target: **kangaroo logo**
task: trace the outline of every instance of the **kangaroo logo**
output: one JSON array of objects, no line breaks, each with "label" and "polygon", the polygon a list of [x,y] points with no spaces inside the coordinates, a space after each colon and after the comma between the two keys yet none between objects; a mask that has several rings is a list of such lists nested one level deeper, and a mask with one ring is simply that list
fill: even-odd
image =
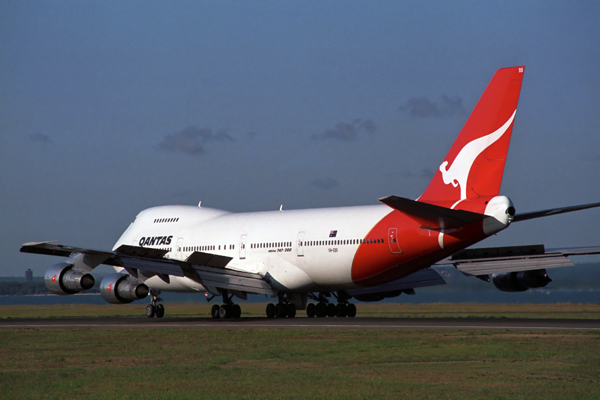
[{"label": "kangaroo logo", "polygon": [[444,161],[439,168],[444,184],[451,184],[455,187],[460,186],[460,199],[450,208],[454,208],[459,203],[467,198],[467,181],[473,164],[477,157],[485,150],[503,136],[513,121],[516,114],[516,109],[510,118],[497,130],[487,135],[474,140],[464,146],[455,158],[451,166],[447,169],[448,161]]}]

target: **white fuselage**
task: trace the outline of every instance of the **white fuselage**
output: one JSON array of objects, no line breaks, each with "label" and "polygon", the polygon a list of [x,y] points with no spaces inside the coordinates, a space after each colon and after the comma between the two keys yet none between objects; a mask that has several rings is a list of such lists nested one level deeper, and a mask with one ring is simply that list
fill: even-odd
[{"label": "white fuselage", "polygon": [[[185,261],[193,252],[198,251],[227,256],[232,258],[227,268],[269,276],[279,290],[307,292],[326,288],[330,290],[351,288],[356,287],[351,274],[353,260],[361,241],[378,222],[394,210],[384,205],[244,213],[233,213],[209,208],[190,206],[163,206],[146,209],[140,213],[114,246],[115,250],[122,244],[169,250],[165,257]],[[152,277],[145,282],[151,288],[174,291],[207,291],[202,285],[186,277],[171,277],[169,284],[156,277]]]}]

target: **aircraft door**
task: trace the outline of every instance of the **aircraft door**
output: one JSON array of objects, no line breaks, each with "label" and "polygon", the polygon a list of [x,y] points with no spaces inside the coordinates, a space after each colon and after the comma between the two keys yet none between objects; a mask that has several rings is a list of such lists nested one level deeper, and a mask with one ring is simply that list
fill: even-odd
[{"label": "aircraft door", "polygon": [[401,254],[402,252],[398,242],[397,228],[389,228],[388,233],[388,241],[391,252],[395,254]]},{"label": "aircraft door", "polygon": [[180,237],[179,239],[178,237],[176,248],[177,259],[183,260],[183,249],[182,249],[184,238]]},{"label": "aircraft door", "polygon": [[299,257],[303,257],[304,255],[304,250],[303,252],[304,244],[304,239],[305,231],[301,231],[298,233],[297,248],[297,256]]},{"label": "aircraft door", "polygon": [[246,248],[247,234],[243,234],[240,239],[240,250],[239,257],[241,260],[246,258]]}]

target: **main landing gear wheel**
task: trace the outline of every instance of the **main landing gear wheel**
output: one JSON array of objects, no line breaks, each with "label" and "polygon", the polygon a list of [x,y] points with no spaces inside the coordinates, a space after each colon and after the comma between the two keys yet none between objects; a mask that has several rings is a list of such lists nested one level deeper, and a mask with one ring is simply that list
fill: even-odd
[{"label": "main landing gear wheel", "polygon": [[155,316],[158,318],[162,318],[164,316],[165,310],[164,305],[162,304],[157,304],[155,312]]},{"label": "main landing gear wheel", "polygon": [[147,305],[146,310],[146,315],[148,318],[152,318],[156,316],[158,318],[163,318],[165,311],[164,304],[159,304],[158,302],[163,300],[157,295],[161,292],[153,290],[150,290],[151,304]]},{"label": "main landing gear wheel", "polygon": [[211,316],[213,319],[217,319],[219,318],[219,314],[220,306],[216,304],[212,306],[211,311]]},{"label": "main landing gear wheel", "polygon": [[233,296],[228,296],[227,290],[223,290],[222,294],[224,303],[220,306],[216,304],[212,306],[211,311],[211,317],[214,319],[240,318],[242,313],[240,305],[234,304],[231,300]]},{"label": "main landing gear wheel", "polygon": [[155,314],[155,308],[152,304],[148,304],[146,308],[146,316],[149,318],[153,318]]},{"label": "main landing gear wheel", "polygon": [[336,296],[334,293],[333,296],[337,298],[338,302],[337,304],[331,303],[326,297],[333,295],[330,293],[322,292],[317,296],[313,294],[309,294],[310,298],[318,301],[318,303],[311,303],[307,304],[306,311],[308,317],[311,318],[318,317],[316,318],[333,317],[337,317],[341,318],[346,317],[356,317],[356,306],[348,302],[351,297],[344,291],[339,291]]},{"label": "main landing gear wheel", "polygon": [[266,307],[266,316],[269,318],[294,318],[296,315],[296,306],[288,300],[282,292],[279,297],[279,301],[277,304],[269,303]]}]

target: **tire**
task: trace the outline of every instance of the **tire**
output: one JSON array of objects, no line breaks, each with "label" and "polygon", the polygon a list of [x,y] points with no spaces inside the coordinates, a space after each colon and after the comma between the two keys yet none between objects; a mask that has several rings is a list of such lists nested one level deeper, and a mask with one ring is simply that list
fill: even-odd
[{"label": "tire", "polygon": [[296,309],[295,305],[290,303],[285,306],[287,318],[294,318],[296,315]]},{"label": "tire", "polygon": [[274,318],[275,316],[275,306],[273,303],[269,303],[266,307],[266,314],[268,318]]},{"label": "tire", "polygon": [[318,303],[316,306],[316,314],[317,318],[322,318],[326,316],[327,314],[327,308],[325,304],[323,303]]},{"label": "tire", "polygon": [[346,310],[346,314],[347,316],[352,318],[356,316],[356,312],[357,312],[356,306],[354,304],[350,303],[349,305],[348,303]]},{"label": "tire", "polygon": [[146,316],[149,318],[153,318],[155,314],[155,308],[152,304],[148,304],[146,308]]},{"label": "tire", "polygon": [[220,319],[223,319],[230,318],[231,314],[231,312],[230,307],[224,304],[223,306],[222,304],[219,310],[219,315]]},{"label": "tire", "polygon": [[219,305],[215,304],[211,309],[211,317],[214,319],[218,319],[219,317],[219,312],[220,308]]},{"label": "tire", "polygon": [[337,312],[336,307],[336,305],[332,303],[328,303],[330,304],[327,304],[327,316],[330,317],[335,317]]},{"label": "tire", "polygon": [[155,314],[157,318],[161,318],[163,317],[165,313],[165,309],[163,304],[158,304],[156,307],[156,309]]},{"label": "tire", "polygon": [[311,318],[315,317],[316,315],[316,307],[314,303],[309,303],[307,306],[306,312],[308,317]]},{"label": "tire", "polygon": [[232,318],[240,318],[241,314],[242,313],[241,308],[238,304],[234,304],[231,311],[232,313]]},{"label": "tire", "polygon": [[336,316],[341,318],[346,317],[347,313],[347,308],[345,304],[337,304],[336,307]]},{"label": "tire", "polygon": [[275,304],[275,317],[278,318],[285,318],[286,316],[286,307],[284,304],[280,303],[279,302],[276,306]]}]

